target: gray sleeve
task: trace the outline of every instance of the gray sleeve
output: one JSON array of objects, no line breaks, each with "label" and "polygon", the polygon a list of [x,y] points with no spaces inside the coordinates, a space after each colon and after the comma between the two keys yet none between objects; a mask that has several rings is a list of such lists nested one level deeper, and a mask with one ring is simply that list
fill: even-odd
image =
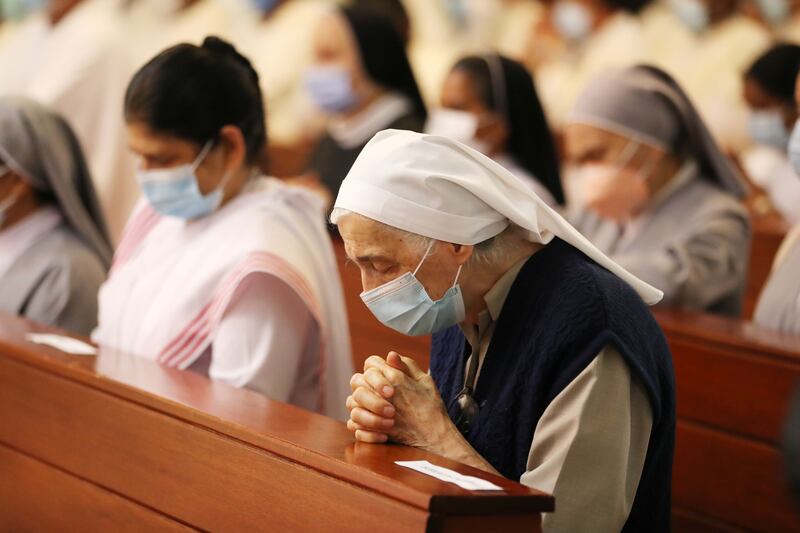
[{"label": "gray sleeve", "polygon": [[620,531],[626,522],[637,490],[647,451],[652,424],[652,411],[644,388],[632,375],[622,356],[613,347],[606,347],[548,406],[536,427],[528,459],[527,470],[521,477],[520,483],[554,494],[557,512],[543,515],[543,529],[544,533],[563,532],[601,532]]},{"label": "gray sleeve", "polygon": [[[743,290],[746,278],[750,238],[750,225],[745,211],[718,210],[700,221],[693,221],[696,225],[686,237],[669,241],[668,245],[658,251],[648,250],[614,255],[614,260],[628,271],[664,291],[664,304],[697,309],[706,309],[730,295]],[[681,220],[672,220],[671,224],[681,225]]]},{"label": "gray sleeve", "polygon": [[25,313],[26,317],[34,321],[54,326],[79,335],[89,336],[97,324],[98,308],[97,297],[99,289],[105,279],[106,274],[99,260],[87,252],[79,250],[86,253],[70,254],[70,257],[55,263],[48,269],[30,297]]}]

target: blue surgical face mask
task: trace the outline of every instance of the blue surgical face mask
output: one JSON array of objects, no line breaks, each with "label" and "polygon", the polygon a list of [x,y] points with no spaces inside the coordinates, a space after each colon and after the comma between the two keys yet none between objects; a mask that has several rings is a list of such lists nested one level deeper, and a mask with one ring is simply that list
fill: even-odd
[{"label": "blue surgical face mask", "polygon": [[786,21],[790,15],[790,8],[788,0],[757,0],[758,8],[762,16],[767,23],[773,26],[777,26]]},{"label": "blue surgical face mask", "polygon": [[800,119],[795,124],[788,143],[788,155],[791,162],[797,175],[800,176]]},{"label": "blue surgical face mask", "polygon": [[305,75],[305,86],[315,104],[325,112],[333,114],[344,112],[354,107],[358,103],[358,98],[353,88],[351,76],[346,69],[336,66],[317,66],[309,68]]},{"label": "blue surgical face mask", "polygon": [[786,149],[789,139],[789,133],[786,128],[782,114],[776,110],[755,110],[750,113],[748,127],[751,138],[757,144],[774,147],[782,151]]},{"label": "blue surgical face mask", "polygon": [[417,272],[431,251],[431,244],[413,274],[409,272],[383,285],[361,294],[361,298],[376,318],[385,325],[405,335],[416,336],[434,333],[463,321],[465,317],[463,296],[457,283],[461,270],[460,266],[453,285],[439,300],[433,301],[423,286],[416,277]]},{"label": "blue surgical face mask", "polygon": [[137,178],[144,196],[155,211],[162,215],[188,220],[201,218],[212,213],[220,206],[223,196],[223,189],[230,174],[226,175],[215,190],[206,195],[201,194],[196,175],[196,169],[202,162],[212,147],[212,141],[208,141],[192,163],[169,168],[137,171]]},{"label": "blue surgical face mask", "polygon": [[708,10],[705,4],[700,0],[670,0],[670,6],[677,17],[692,31],[696,33],[700,33],[704,31],[708,28],[710,21]]},{"label": "blue surgical face mask", "polygon": [[43,9],[47,4],[46,0],[0,0],[0,14],[4,20],[20,21],[33,12]]},{"label": "blue surgical face mask", "polygon": [[560,0],[554,4],[552,16],[553,18],[553,23],[557,31],[566,41],[577,42],[585,40],[591,33],[593,21],[591,12],[586,6],[574,0]]},{"label": "blue surgical face mask", "polygon": [[251,5],[257,10],[262,13],[266,14],[272,11],[278,4],[280,0],[250,0]]}]

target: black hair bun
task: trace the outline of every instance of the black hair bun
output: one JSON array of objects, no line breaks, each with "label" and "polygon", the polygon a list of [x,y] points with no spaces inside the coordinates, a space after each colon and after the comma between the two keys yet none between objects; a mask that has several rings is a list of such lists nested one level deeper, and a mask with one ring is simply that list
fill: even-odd
[{"label": "black hair bun", "polygon": [[259,78],[257,73],[248,59],[244,56],[229,42],[216,36],[207,36],[204,40],[201,46],[204,49],[224,57],[232,59],[244,67],[247,71],[253,82],[257,85],[259,84]]}]

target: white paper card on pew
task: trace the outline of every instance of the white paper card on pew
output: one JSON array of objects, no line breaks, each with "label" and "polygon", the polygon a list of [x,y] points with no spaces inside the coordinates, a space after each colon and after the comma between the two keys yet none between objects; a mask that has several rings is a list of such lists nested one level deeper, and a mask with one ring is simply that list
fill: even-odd
[{"label": "white paper card on pew", "polygon": [[453,470],[435,465],[427,461],[394,461],[397,465],[411,469],[447,482],[453,483],[465,489],[477,491],[479,490],[488,491],[503,490],[502,488],[486,480],[476,477],[463,475]]},{"label": "white paper card on pew", "polygon": [[40,334],[30,333],[26,335],[26,339],[34,343],[49,346],[63,352],[75,355],[97,355],[97,350],[95,347],[76,339],[64,336],[53,334]]}]

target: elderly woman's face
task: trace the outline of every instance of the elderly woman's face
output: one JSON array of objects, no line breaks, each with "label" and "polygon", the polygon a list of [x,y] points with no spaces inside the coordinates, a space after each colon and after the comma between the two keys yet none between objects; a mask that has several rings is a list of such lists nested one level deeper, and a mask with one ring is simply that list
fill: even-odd
[{"label": "elderly woman's face", "polygon": [[[364,291],[368,291],[415,270],[424,256],[413,244],[408,242],[399,234],[387,230],[383,225],[361,216],[352,214],[344,217],[338,222],[338,229],[344,241],[348,258],[356,264],[361,271],[362,287]],[[452,285],[459,265],[456,257],[449,253],[451,246],[437,242],[417,273],[417,279],[422,283],[431,299],[438,301]]]}]

